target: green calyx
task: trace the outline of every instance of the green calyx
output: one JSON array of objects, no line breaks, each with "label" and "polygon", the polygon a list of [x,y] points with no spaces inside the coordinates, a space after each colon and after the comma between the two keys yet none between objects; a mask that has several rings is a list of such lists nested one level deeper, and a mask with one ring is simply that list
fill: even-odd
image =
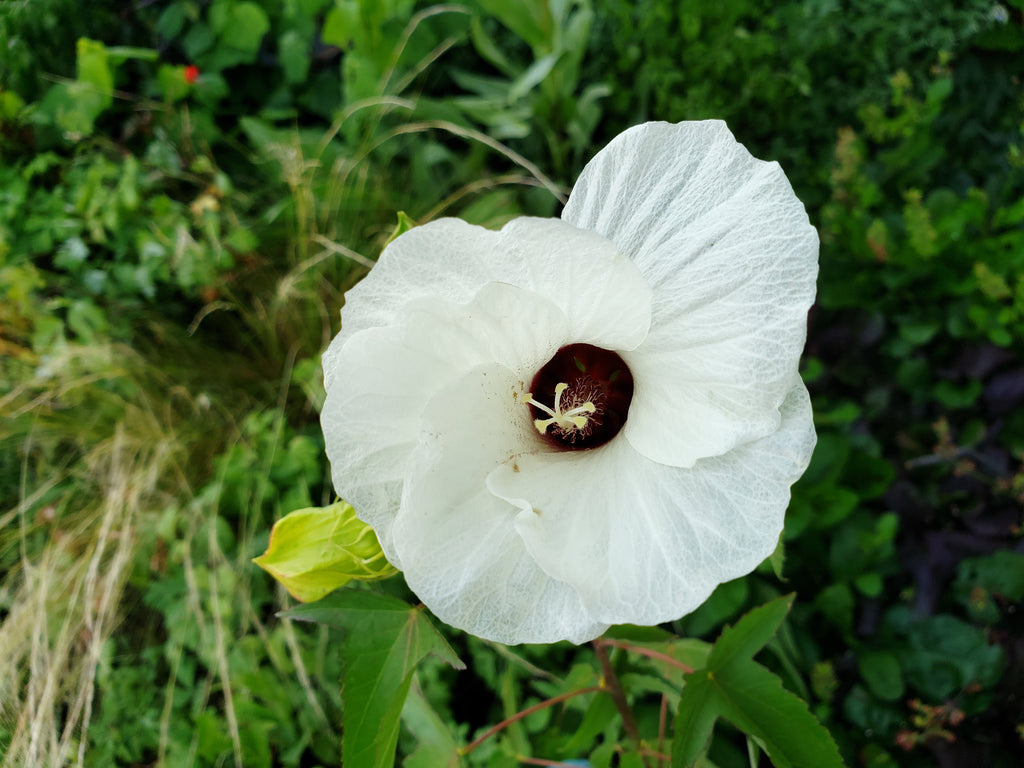
[{"label": "green calyx", "polygon": [[326,507],[301,509],[290,513],[274,524],[266,552],[252,561],[279,581],[294,598],[302,602],[316,601],[352,580],[370,581],[389,577],[398,572],[386,559],[372,528],[357,518],[354,509],[346,502],[340,501]]}]

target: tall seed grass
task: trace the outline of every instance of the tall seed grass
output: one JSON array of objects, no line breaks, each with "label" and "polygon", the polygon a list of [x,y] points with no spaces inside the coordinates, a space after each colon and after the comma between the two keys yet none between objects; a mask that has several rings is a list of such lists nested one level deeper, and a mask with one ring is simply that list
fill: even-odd
[{"label": "tall seed grass", "polygon": [[[177,544],[188,595],[184,612],[210,656],[205,678],[196,684],[207,692],[201,705],[225,712],[235,765],[243,765],[243,748],[234,702],[238,684],[229,668],[228,652],[237,636],[270,634],[251,606],[251,593],[253,537],[261,534],[259,490],[244,505],[253,512],[239,521],[238,547],[227,553],[217,539],[217,483],[199,486],[211,477],[212,455],[240,437],[235,418],[253,407],[253,399],[236,389],[234,402],[202,390],[192,381],[172,381],[166,370],[127,346],[111,345],[66,345],[44,363],[42,376],[20,384],[0,400],[0,438],[19,442],[22,461],[19,497],[0,516],[0,553],[10,565],[0,578],[0,766],[90,766],[89,745],[105,735],[89,731],[97,710],[102,667],[111,664],[110,643],[115,633],[146,635],[147,628],[123,625],[125,589],[131,575],[153,575],[144,541],[164,523],[168,509],[177,519],[171,529],[183,532]],[[277,661],[281,677],[291,683],[297,677],[312,715],[328,734],[331,728],[318,694],[312,689],[294,630],[285,622],[282,633],[289,659]],[[167,705],[161,718],[158,763],[168,755],[178,669],[172,662],[165,683]],[[218,581],[223,573],[236,574],[228,590]],[[198,744],[193,737],[190,763]],[[217,405],[231,401],[232,410]]]},{"label": "tall seed grass", "polygon": [[95,677],[104,643],[118,626],[120,600],[135,552],[136,532],[154,508],[189,490],[184,469],[198,420],[182,417],[182,405],[195,409],[182,390],[132,350],[118,345],[65,346],[47,359],[39,376],[20,385],[0,400],[0,437],[21,441],[21,492],[13,507],[0,514],[0,551],[17,550],[17,556],[1,580],[7,611],[0,629],[0,727],[5,733],[4,766],[84,764],[84,734],[92,717]]},{"label": "tall seed grass", "polygon": [[[323,393],[309,364],[337,331],[344,291],[368,271],[393,226],[395,190],[420,205],[420,223],[459,208],[506,184],[544,188],[563,201],[565,192],[526,159],[484,133],[444,121],[403,121],[395,117],[416,104],[402,93],[455,42],[446,40],[419,68],[398,78],[393,68],[382,81],[380,97],[353,105],[328,130],[306,142],[295,131],[263,134],[254,163],[275,163],[277,180],[287,197],[279,210],[267,210],[266,223],[285,214],[287,248],[271,257],[264,275],[240,281],[204,307],[186,328],[158,316],[152,323],[154,341],[140,345],[58,343],[33,365],[4,371],[0,381],[16,382],[0,399],[0,433],[4,454],[18,456],[17,494],[0,505],[0,757],[1,767],[90,765],[90,745],[105,736],[90,731],[101,703],[99,685],[115,634],[140,631],[124,625],[126,586],[133,575],[150,573],[141,543],[167,512],[187,518],[179,545],[188,592],[186,612],[213,653],[206,673],[195,685],[206,692],[200,703],[224,713],[231,741],[229,761],[242,766],[244,752],[228,649],[238,636],[272,634],[250,605],[251,555],[253,539],[264,533],[258,487],[238,525],[236,550],[225,552],[217,540],[218,498],[199,491],[212,475],[214,457],[239,438],[243,415],[254,410],[274,409],[279,418],[313,419]],[[425,143],[434,132],[475,145],[516,169],[484,176],[453,189],[410,190],[375,153],[392,142]],[[294,629],[286,621],[280,625],[289,659],[271,658],[283,681],[299,686],[314,721],[330,732],[323,695],[310,680]],[[171,643],[157,760],[161,765],[172,749],[172,706],[178,671]],[[343,122],[369,110],[375,114],[359,147],[339,147]],[[414,16],[400,46],[431,13],[465,11],[453,5]],[[217,573],[236,573],[227,596]],[[196,760],[197,737],[193,736],[185,763]],[[305,392],[294,412],[294,382]],[[505,212],[483,224],[503,224]],[[202,564],[193,557],[193,546],[204,553]],[[293,382],[293,372],[301,368],[305,379]],[[194,336],[194,343],[166,341]],[[328,651],[321,636],[319,654]]]}]

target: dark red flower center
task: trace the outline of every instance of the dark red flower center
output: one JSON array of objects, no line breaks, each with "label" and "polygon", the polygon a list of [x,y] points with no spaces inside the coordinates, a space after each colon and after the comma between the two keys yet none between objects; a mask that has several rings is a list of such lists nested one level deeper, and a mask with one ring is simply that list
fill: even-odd
[{"label": "dark red flower center", "polygon": [[587,344],[572,344],[561,348],[534,376],[526,401],[530,407],[536,429],[549,444],[561,450],[577,450],[597,447],[608,442],[620,431],[626,419],[634,388],[633,377],[628,367],[617,353]]}]

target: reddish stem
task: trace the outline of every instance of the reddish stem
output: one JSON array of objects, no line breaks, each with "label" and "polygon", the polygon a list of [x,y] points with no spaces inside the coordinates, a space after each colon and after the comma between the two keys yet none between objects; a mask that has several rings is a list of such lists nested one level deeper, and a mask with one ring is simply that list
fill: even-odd
[{"label": "reddish stem", "polygon": [[661,762],[670,762],[671,758],[670,756],[661,752],[645,748],[640,750],[641,756],[650,756],[655,758]]},{"label": "reddish stem", "polygon": [[663,752],[666,729],[668,708],[668,695],[662,694],[659,716],[658,747],[658,752]]},{"label": "reddish stem", "polygon": [[[627,735],[632,739],[638,750],[640,750],[642,742],[635,717],[629,705],[624,692],[611,664],[604,640],[597,639],[592,643],[602,670],[603,681],[608,690],[623,721],[623,725]],[[649,768],[649,764],[646,758],[641,753],[641,758],[645,767]]]},{"label": "reddish stem", "polygon": [[568,692],[541,702],[517,713],[490,728],[483,734],[465,747],[459,749],[459,754],[464,756],[470,753],[491,736],[518,721],[534,713],[580,695],[597,692],[606,691],[605,687],[599,686],[590,687]]},{"label": "reddish stem", "polygon": [[652,659],[658,660],[677,668],[688,674],[694,672],[694,669],[666,654],[650,649],[641,646],[637,646],[623,641],[611,639],[599,639],[601,644],[619,648],[645,656]]}]

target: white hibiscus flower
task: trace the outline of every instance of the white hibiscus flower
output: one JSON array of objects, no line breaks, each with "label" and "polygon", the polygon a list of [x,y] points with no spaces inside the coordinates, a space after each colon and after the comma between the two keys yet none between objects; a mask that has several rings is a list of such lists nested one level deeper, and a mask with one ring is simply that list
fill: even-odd
[{"label": "white hibiscus flower", "polygon": [[559,219],[518,218],[497,232],[447,218],[413,229],[390,243],[369,275],[346,295],[342,330],[323,357],[327,396],[321,420],[335,488],[376,531],[388,560],[403,571],[410,587],[439,618],[474,634],[505,643],[587,641],[618,622],[650,625],[678,618],[700,606],[718,584],[748,573],[774,551],[793,482],[804,472],[815,443],[809,397],[797,373],[817,272],[818,238],[779,165],[754,159],[719,120],[678,124],[650,123],[625,131],[588,163]]}]

